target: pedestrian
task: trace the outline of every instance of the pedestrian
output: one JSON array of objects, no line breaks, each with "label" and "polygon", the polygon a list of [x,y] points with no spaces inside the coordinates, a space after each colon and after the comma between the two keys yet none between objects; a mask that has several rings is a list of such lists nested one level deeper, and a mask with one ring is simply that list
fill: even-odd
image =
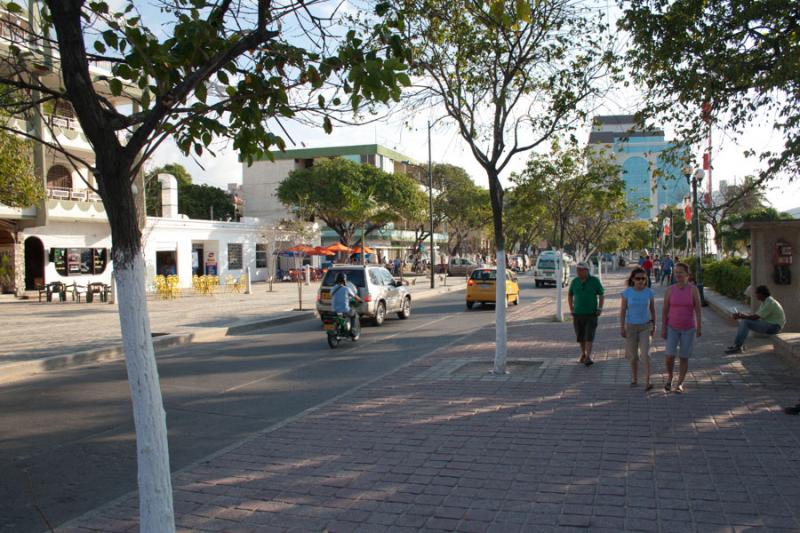
[{"label": "pedestrian", "polygon": [[666,255],[662,261],[662,265],[661,285],[664,285],[665,281],[668,285],[672,284],[673,268],[674,264],[672,260],[669,255]]},{"label": "pedestrian", "polygon": [[395,277],[400,275],[400,264],[401,262],[398,256],[393,261],[393,267]]},{"label": "pedestrian", "polygon": [[660,282],[662,269],[662,261],[658,255],[656,255],[653,261],[654,282],[658,283]]},{"label": "pedestrian", "polygon": [[654,387],[651,383],[650,342],[655,330],[655,292],[650,288],[646,287],[646,273],[643,268],[637,267],[632,270],[627,282],[627,288],[621,293],[620,328],[621,337],[625,338],[625,353],[631,367],[631,386],[636,386],[638,382],[638,361],[644,362],[646,369],[646,382],[645,391],[649,391]]},{"label": "pedestrian", "polygon": [[666,339],[666,352],[665,361],[667,376],[664,390],[668,392],[672,389],[673,372],[675,356],[679,354],[679,376],[674,391],[680,393],[684,392],[684,382],[688,367],[688,363],[693,351],[694,337],[700,337],[702,333],[701,320],[701,304],[700,295],[697,287],[689,282],[689,267],[684,263],[677,263],[674,267],[675,284],[668,287],[665,293],[662,314],[662,338]]},{"label": "pedestrian", "polygon": [[647,288],[651,287],[652,280],[651,279],[651,274],[653,267],[653,263],[649,255],[647,255],[644,261],[641,266],[646,271],[647,279]]},{"label": "pedestrian", "polygon": [[581,354],[579,362],[589,366],[593,364],[591,357],[593,343],[599,315],[601,315],[604,303],[604,289],[599,279],[589,274],[589,265],[585,262],[580,262],[576,265],[577,277],[573,279],[569,287],[568,296],[568,303],[573,319],[573,324],[577,340],[581,348]]},{"label": "pedestrian", "polygon": [[744,343],[751,330],[765,335],[774,335],[780,332],[784,326],[786,321],[784,311],[780,303],[771,296],[768,286],[760,285],[755,288],[756,299],[761,303],[755,314],[746,314],[735,311],[732,316],[738,321],[738,329],[733,345],[728,347],[724,353],[728,354],[744,353],[745,349]]}]

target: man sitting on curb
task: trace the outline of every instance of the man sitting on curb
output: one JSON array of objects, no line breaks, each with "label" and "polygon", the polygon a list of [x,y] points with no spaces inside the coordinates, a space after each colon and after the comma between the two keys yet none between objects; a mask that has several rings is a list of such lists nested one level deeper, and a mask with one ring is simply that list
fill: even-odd
[{"label": "man sitting on curb", "polygon": [[762,285],[755,288],[755,296],[761,303],[755,314],[749,315],[737,312],[732,317],[738,320],[738,329],[734,344],[727,349],[725,353],[730,354],[742,353],[744,349],[744,343],[750,330],[769,335],[778,334],[785,325],[785,314],[781,304],[771,297],[769,289]]}]

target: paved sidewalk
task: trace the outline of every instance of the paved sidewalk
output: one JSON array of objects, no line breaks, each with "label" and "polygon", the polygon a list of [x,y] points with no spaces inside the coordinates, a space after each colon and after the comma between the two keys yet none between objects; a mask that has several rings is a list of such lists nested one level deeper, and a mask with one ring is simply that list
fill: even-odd
[{"label": "paved sidewalk", "polygon": [[[800,531],[800,418],[783,415],[780,406],[795,403],[800,393],[800,378],[763,346],[746,355],[726,356],[722,351],[735,329],[712,312],[704,312],[704,334],[697,343],[684,394],[664,393],[660,374],[656,374],[657,389],[647,395],[641,386],[631,388],[617,323],[621,275],[606,277],[609,295],[597,338],[594,367],[577,365],[571,325],[548,322],[553,303],[528,304],[509,310],[509,351],[512,373],[506,376],[490,376],[494,331],[487,327],[360,388],[174,474],[176,520],[180,531],[478,532],[555,531]],[[70,523],[58,531],[136,531],[137,501],[133,494]],[[658,373],[662,364],[663,342],[658,339],[653,360]]]},{"label": "paved sidewalk", "polygon": [[[4,332],[9,332],[0,344],[0,382],[37,372],[79,365],[95,361],[122,357],[119,317],[116,305],[99,303],[55,302],[39,302],[35,300],[15,300],[8,296],[0,300],[0,319]],[[300,300],[296,283],[274,283],[272,293],[265,283],[252,284],[252,294],[229,293],[221,287],[215,295],[187,295],[174,300],[163,300],[150,296],[148,306],[155,343],[162,346],[199,340],[214,340],[225,336],[229,331],[264,326],[269,322],[303,319],[313,315],[319,282],[302,286],[302,307],[306,312],[298,312]],[[414,301],[448,290],[459,290],[465,288],[465,280],[458,278],[448,278],[447,285],[430,290],[429,279],[417,278],[413,285],[409,285]]]}]

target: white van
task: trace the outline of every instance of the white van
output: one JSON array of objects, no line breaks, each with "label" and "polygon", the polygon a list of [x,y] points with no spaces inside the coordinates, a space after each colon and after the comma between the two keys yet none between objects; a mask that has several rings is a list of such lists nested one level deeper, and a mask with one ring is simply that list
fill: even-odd
[{"label": "white van", "polygon": [[538,256],[534,267],[533,274],[536,288],[542,287],[548,284],[556,285],[557,282],[556,275],[559,258],[562,262],[562,286],[566,286],[569,280],[569,267],[571,262],[568,257],[564,254],[559,255],[557,251],[543,251]]}]

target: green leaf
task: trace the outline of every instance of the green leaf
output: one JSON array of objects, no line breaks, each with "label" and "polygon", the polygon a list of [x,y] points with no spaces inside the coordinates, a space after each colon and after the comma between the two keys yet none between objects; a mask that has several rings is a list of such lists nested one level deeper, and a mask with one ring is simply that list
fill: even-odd
[{"label": "green leaf", "polygon": [[94,44],[94,48],[98,53],[103,54],[106,52],[106,48],[104,44],[103,43],[99,41],[95,41]]},{"label": "green leaf", "polygon": [[108,81],[109,88],[111,92],[115,96],[120,96],[122,92],[123,86],[122,82],[118,78],[113,78]]},{"label": "green leaf", "polygon": [[323,128],[325,132],[329,134],[331,133],[333,128],[332,123],[329,117],[325,116],[323,120]]},{"label": "green leaf", "polygon": [[224,84],[229,84],[229,78],[227,74],[224,70],[220,70],[218,71],[217,72],[217,77],[220,82]]},{"label": "green leaf", "polygon": [[7,2],[5,7],[7,11],[14,14],[18,14],[22,12],[22,7],[15,2]]}]

